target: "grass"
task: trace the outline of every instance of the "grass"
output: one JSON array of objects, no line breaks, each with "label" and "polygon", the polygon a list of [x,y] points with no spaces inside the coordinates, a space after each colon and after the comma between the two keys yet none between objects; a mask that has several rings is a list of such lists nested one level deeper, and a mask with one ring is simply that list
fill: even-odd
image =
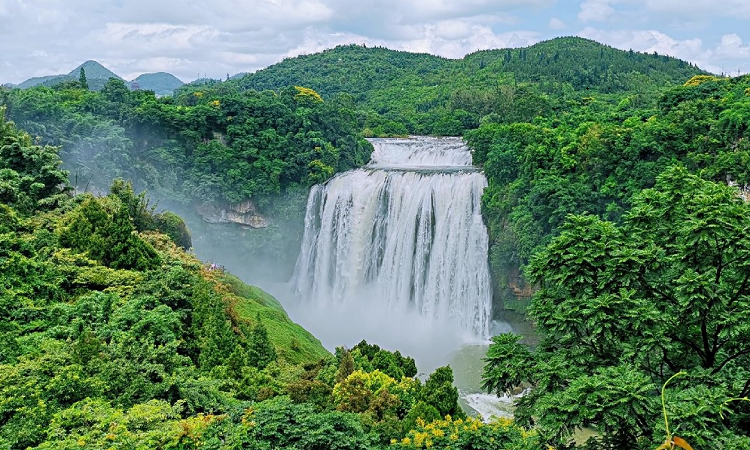
[{"label": "grass", "polygon": [[322,358],[327,358],[332,356],[313,335],[290,319],[278,300],[261,289],[256,287],[247,285],[233,275],[226,273],[221,273],[216,279],[221,285],[220,289],[228,302],[230,315],[240,326],[245,325],[248,330],[255,325],[258,315],[268,331],[269,337],[280,359],[291,364],[298,364],[318,361]]}]

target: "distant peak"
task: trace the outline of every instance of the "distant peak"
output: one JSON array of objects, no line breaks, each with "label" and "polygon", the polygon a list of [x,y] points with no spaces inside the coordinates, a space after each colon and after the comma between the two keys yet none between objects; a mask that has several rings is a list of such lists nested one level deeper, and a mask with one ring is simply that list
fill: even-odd
[{"label": "distant peak", "polygon": [[88,79],[100,78],[104,79],[108,79],[112,77],[123,80],[122,78],[95,60],[88,60],[71,71],[68,75],[76,78],[79,74],[81,69],[83,68]]}]

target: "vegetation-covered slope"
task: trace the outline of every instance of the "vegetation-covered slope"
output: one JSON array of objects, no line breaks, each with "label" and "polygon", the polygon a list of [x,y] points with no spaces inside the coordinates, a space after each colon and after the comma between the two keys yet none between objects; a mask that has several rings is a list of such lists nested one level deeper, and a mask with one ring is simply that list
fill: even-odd
[{"label": "vegetation-covered slope", "polygon": [[183,82],[170,73],[158,72],[154,73],[143,74],[134,79],[133,81],[138,83],[139,89],[152,91],[157,95],[171,95],[180,87],[184,84]]},{"label": "vegetation-covered slope", "polygon": [[527,48],[480,51],[455,61],[427,54],[419,54],[352,45],[339,47],[319,53],[286,59],[280,63],[230,82],[247,89],[276,89],[290,85],[303,85],[316,90],[325,98],[344,91],[353,96],[358,106],[368,111],[366,126],[372,134],[425,134],[456,135],[467,129],[476,127],[483,116],[492,113],[509,116],[511,120],[530,119],[539,114],[550,115],[554,109],[564,108],[566,96],[576,92],[619,93],[647,93],[666,86],[682,83],[702,71],[687,62],[661,55],[622,51],[586,39],[570,37],[546,41]]},{"label": "vegetation-covered slope", "polygon": [[20,83],[17,87],[23,89],[29,88],[40,85],[51,87],[62,83],[79,82],[81,71],[83,68],[87,82],[87,87],[92,90],[97,91],[101,90],[110,78],[121,79],[118,75],[108,69],[96,61],[90,60],[80,65],[67,74],[35,77]]},{"label": "vegetation-covered slope", "polygon": [[[750,448],[750,371],[750,303],[747,230],[750,225],[746,189],[750,181],[750,78],[694,77],[683,85],[661,91],[652,107],[633,102],[635,95],[623,96],[619,102],[600,101],[595,95],[570,104],[569,110],[552,118],[536,117],[533,121],[508,123],[488,121],[465,135],[474,152],[474,162],[483,166],[490,183],[483,196],[483,211],[491,234],[490,260],[500,298],[512,306],[515,295],[535,293],[527,313],[541,331],[542,341],[534,351],[517,343],[519,337],[505,334],[494,339],[485,373],[486,388],[501,392],[526,381],[533,390],[519,402],[517,416],[521,423],[534,426],[553,447],[567,443],[576,427],[594,428],[599,435],[590,448],[653,448],[666,437],[669,449],[674,446],[670,432],[665,430],[660,388],[676,372],[687,371],[670,383],[665,400],[671,432],[698,448]],[[517,267],[527,265],[528,286],[524,286]],[[727,181],[745,188],[744,193],[727,185]]]},{"label": "vegetation-covered slope", "polygon": [[[9,117],[44,144],[62,145],[61,156],[77,189],[104,193],[112,180],[118,177],[130,180],[138,190],[146,189],[152,197],[188,216],[204,249],[217,249],[217,255],[240,254],[253,256],[235,267],[250,266],[268,279],[285,279],[289,277],[299,248],[307,187],[326,180],[337,172],[360,166],[368,160],[372,147],[361,136],[354,105],[345,95],[324,101],[310,89],[289,87],[278,92],[239,91],[226,85],[191,87],[176,97],[157,97],[149,91],[129,91],[122,81],[112,80],[99,92],[89,92],[74,84],[0,91],[0,105],[7,105]],[[206,228],[195,211],[205,204],[212,211],[220,211],[249,200],[268,226],[243,237],[235,228],[219,225]],[[276,266],[263,261],[280,262]]]},{"label": "vegetation-covered slope", "polygon": [[[528,311],[542,332],[542,341],[533,352],[517,343],[519,337],[507,333],[493,338],[485,371],[485,387],[500,393],[522,382],[532,383],[532,391],[520,400],[515,418],[527,426],[535,424],[551,445],[565,444],[576,427],[593,427],[600,435],[590,443],[590,448],[654,448],[654,443],[665,439],[669,447],[679,438],[696,448],[750,449],[750,236],[750,206],[733,187],[700,179],[681,167],[671,167],[659,176],[655,188],[642,191],[632,199],[632,207],[619,226],[591,215],[571,215],[549,247],[533,256],[528,272],[540,289]],[[660,390],[675,374],[666,397],[660,397]],[[666,419],[672,425],[666,431],[663,426]]]}]

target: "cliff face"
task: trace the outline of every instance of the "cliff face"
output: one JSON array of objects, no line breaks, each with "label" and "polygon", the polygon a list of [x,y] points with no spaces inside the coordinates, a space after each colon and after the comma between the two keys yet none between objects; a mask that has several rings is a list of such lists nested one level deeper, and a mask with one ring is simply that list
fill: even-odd
[{"label": "cliff face", "polygon": [[213,204],[205,203],[198,206],[197,211],[206,222],[211,223],[232,223],[252,228],[265,228],[269,225],[267,219],[258,212],[256,207],[250,199],[242,202],[221,207]]}]

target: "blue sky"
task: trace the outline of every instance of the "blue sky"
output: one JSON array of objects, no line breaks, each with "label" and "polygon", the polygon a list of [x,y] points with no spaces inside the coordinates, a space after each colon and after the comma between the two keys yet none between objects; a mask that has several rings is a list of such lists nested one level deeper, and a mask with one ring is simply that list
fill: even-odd
[{"label": "blue sky", "polygon": [[395,49],[424,52],[455,58],[480,49],[526,46],[556,36],[580,35],[618,48],[672,55],[695,63],[708,71],[733,74],[750,72],[750,0],[578,0],[574,1],[532,0],[215,0],[207,1],[133,0],[0,0],[0,83],[18,83],[30,77],[68,72],[87,59],[95,59],[128,80],[146,72],[169,71],[185,81],[206,75],[214,78],[263,68],[286,57],[315,52],[340,44],[353,43],[384,46]]}]

